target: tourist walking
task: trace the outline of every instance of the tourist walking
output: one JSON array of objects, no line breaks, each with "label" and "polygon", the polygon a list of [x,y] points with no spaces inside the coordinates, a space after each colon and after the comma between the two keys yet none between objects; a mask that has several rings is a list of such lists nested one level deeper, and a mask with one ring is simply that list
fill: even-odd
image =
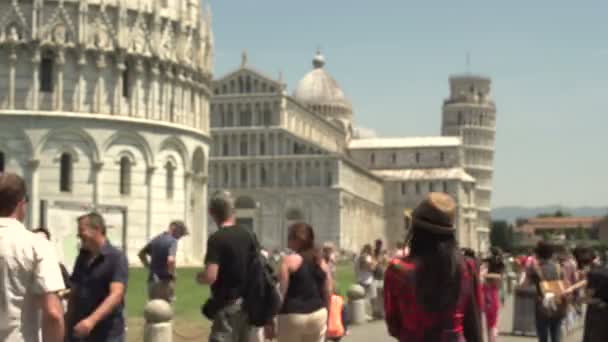
[{"label": "tourist walking", "polygon": [[587,286],[585,300],[587,304],[587,308],[585,316],[583,342],[601,342],[608,341],[608,324],[605,323],[608,316],[608,268],[604,265],[600,265],[599,258],[593,249],[587,246],[579,246],[573,252],[579,268],[579,280],[587,282]]},{"label": "tourist walking", "polygon": [[355,262],[355,272],[357,283],[365,289],[367,311],[370,319],[373,312],[372,302],[377,296],[374,279],[374,272],[376,265],[376,263],[373,257],[373,252],[371,244],[365,244]]},{"label": "tourist walking", "polygon": [[485,272],[482,273],[483,284],[482,285],[484,312],[486,319],[486,327],[488,339],[488,342],[496,342],[498,338],[498,323],[501,300],[500,294],[501,290],[502,280],[505,269],[502,252],[498,247],[491,247],[490,252],[490,256],[484,260],[485,265],[484,266]]},{"label": "tourist walking", "polygon": [[445,342],[459,341],[482,342],[479,304],[480,290],[476,265],[471,259],[464,257],[458,249],[455,234],[454,220],[456,209],[456,203],[449,195],[442,193],[431,193],[415,209],[412,214],[412,226],[410,230],[410,255],[403,259],[393,259],[385,274],[384,293],[386,322],[390,335],[402,342],[424,342],[428,341]]},{"label": "tourist walking", "polygon": [[[546,241],[539,241],[535,250],[536,258],[535,262],[530,262],[525,274],[523,285],[530,284],[535,286],[537,294],[536,297],[535,312],[536,328],[539,342],[561,342],[562,338],[562,327],[563,321],[566,315],[566,310],[560,308],[552,309],[548,307],[545,297],[545,293],[549,286],[542,286],[551,282],[565,289],[568,285],[566,281],[564,271],[554,257],[556,246]],[[565,298],[560,298],[560,300],[565,300]]]},{"label": "tourist walking", "polygon": [[138,256],[144,267],[149,268],[148,285],[148,293],[149,299],[163,299],[170,303],[174,302],[175,296],[176,266],[176,256],[179,239],[187,235],[188,231],[183,221],[174,221],[169,224],[168,230],[155,237],[140,250]]},{"label": "tourist walking", "polygon": [[289,227],[288,238],[288,246],[294,253],[286,256],[283,260],[279,270],[279,285],[282,301],[282,305],[278,319],[278,327],[277,332],[278,342],[324,342],[326,337],[332,282],[330,271],[320,252],[315,247],[315,235],[312,227],[304,223],[297,223]]},{"label": "tourist walking", "polygon": [[125,319],[123,314],[128,277],[128,262],[124,253],[112,245],[106,235],[107,228],[103,217],[94,211],[78,218],[78,234],[81,244],[81,248],[74,267],[71,279],[72,283],[72,288],[68,304],[67,320],[70,328],[69,340],[76,342],[122,342],[125,338]]},{"label": "tourist walking", "polygon": [[209,338],[210,342],[247,342],[250,334],[250,328],[247,315],[243,308],[243,297],[245,293],[246,282],[249,262],[255,257],[256,246],[251,236],[253,233],[236,223],[234,200],[231,194],[226,191],[216,191],[209,201],[209,213],[219,229],[209,237],[207,244],[207,253],[204,261],[205,269],[197,274],[197,281],[202,284],[209,285],[211,289],[211,296],[203,308],[203,314],[213,322]]},{"label": "tourist walking", "polygon": [[0,270],[0,282],[1,286],[0,299],[0,341],[21,342],[40,342],[40,322],[42,322],[41,338],[46,342],[62,342],[64,337],[64,325],[63,308],[57,292],[65,288],[54,249],[48,241],[37,237],[23,226],[27,213],[28,201],[25,182],[20,176],[12,173],[0,173]]}]

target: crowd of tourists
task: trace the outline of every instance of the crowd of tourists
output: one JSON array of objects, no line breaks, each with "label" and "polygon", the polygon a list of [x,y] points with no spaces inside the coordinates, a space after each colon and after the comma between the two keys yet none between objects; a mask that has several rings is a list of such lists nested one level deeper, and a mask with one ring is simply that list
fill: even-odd
[{"label": "crowd of tourists", "polygon": [[[505,297],[504,288],[508,266],[513,262],[520,271],[519,286],[533,288],[536,333],[540,342],[560,342],[564,330],[585,313],[584,342],[608,341],[606,319],[608,315],[608,271],[591,248],[580,246],[570,251],[562,245],[547,241],[540,241],[534,254],[523,258],[506,257],[499,248],[491,248],[488,255],[480,259],[473,250],[460,249],[456,240],[454,221],[456,204],[448,194],[431,192],[412,212],[405,239],[389,251],[382,240],[365,245],[358,255],[352,257],[357,283],[365,297],[367,320],[384,319],[391,337],[403,342],[497,341],[500,310]],[[348,335],[349,319],[348,305],[337,289],[336,268],[340,260],[349,259],[331,243],[319,244],[315,237],[315,228],[302,221],[288,227],[286,250],[269,253],[261,247],[253,231],[237,223],[233,196],[227,191],[216,191],[209,200],[209,215],[219,228],[208,239],[204,266],[194,281],[211,288],[211,295],[200,310],[212,323],[209,342],[241,342],[275,340],[282,342],[312,342],[339,341]],[[12,173],[0,173],[0,341],[31,342],[45,341],[120,342],[125,340],[124,302],[129,273],[126,255],[108,240],[103,217],[95,211],[84,215],[75,221],[80,250],[71,274],[60,264],[50,243],[50,233],[44,228],[29,230],[24,225],[28,204],[27,187],[22,178]],[[150,300],[161,300],[174,305],[178,240],[189,233],[182,221],[173,221],[165,232],[153,238],[139,252],[139,259],[148,270],[148,293]]]}]

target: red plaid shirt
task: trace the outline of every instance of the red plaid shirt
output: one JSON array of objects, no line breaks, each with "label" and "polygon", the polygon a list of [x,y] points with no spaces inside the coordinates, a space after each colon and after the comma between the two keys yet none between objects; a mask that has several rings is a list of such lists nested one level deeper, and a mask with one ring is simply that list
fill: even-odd
[{"label": "red plaid shirt", "polygon": [[[475,262],[466,258],[468,265],[463,265],[463,285],[458,303],[455,310],[436,313],[427,312],[416,300],[414,278],[411,273],[416,271],[416,264],[409,258],[403,259],[394,259],[385,274],[384,290],[385,316],[389,332],[394,337],[403,342],[420,342],[427,341],[429,332],[437,331],[437,329],[451,331],[451,335],[460,335],[462,339],[464,316],[468,305],[471,301],[471,289],[473,285],[469,269],[477,270]],[[478,285],[477,292],[477,299],[481,298],[481,290]],[[442,339],[447,338],[448,332]]]}]

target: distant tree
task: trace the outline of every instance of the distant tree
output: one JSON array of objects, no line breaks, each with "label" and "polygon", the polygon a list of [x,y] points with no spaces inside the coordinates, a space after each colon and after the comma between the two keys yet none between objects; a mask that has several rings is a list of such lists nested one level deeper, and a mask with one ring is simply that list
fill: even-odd
[{"label": "distant tree", "polygon": [[568,217],[572,216],[571,214],[561,210],[560,208],[553,213],[542,213],[536,216],[539,218],[552,217]]},{"label": "distant tree", "polygon": [[493,221],[490,233],[490,239],[492,246],[500,247],[503,251],[510,251],[513,246],[514,235],[512,226],[508,222],[503,220]]},{"label": "distant tree", "polygon": [[589,235],[585,228],[579,226],[579,227],[576,228],[575,235],[576,240],[585,240],[589,239]]}]

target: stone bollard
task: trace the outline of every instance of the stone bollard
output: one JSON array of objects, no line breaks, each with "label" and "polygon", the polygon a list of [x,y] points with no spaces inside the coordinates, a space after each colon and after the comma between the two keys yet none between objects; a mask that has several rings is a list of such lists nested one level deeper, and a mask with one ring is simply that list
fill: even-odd
[{"label": "stone bollard", "polygon": [[144,317],[146,322],[144,328],[144,342],[172,342],[172,322],[173,312],[171,306],[167,301],[160,299],[155,299],[148,302],[144,310]]},{"label": "stone bollard", "polygon": [[350,287],[347,294],[348,298],[348,313],[350,317],[350,323],[354,325],[362,324],[367,322],[368,316],[366,310],[366,299],[365,289],[360,285],[355,284]]}]

